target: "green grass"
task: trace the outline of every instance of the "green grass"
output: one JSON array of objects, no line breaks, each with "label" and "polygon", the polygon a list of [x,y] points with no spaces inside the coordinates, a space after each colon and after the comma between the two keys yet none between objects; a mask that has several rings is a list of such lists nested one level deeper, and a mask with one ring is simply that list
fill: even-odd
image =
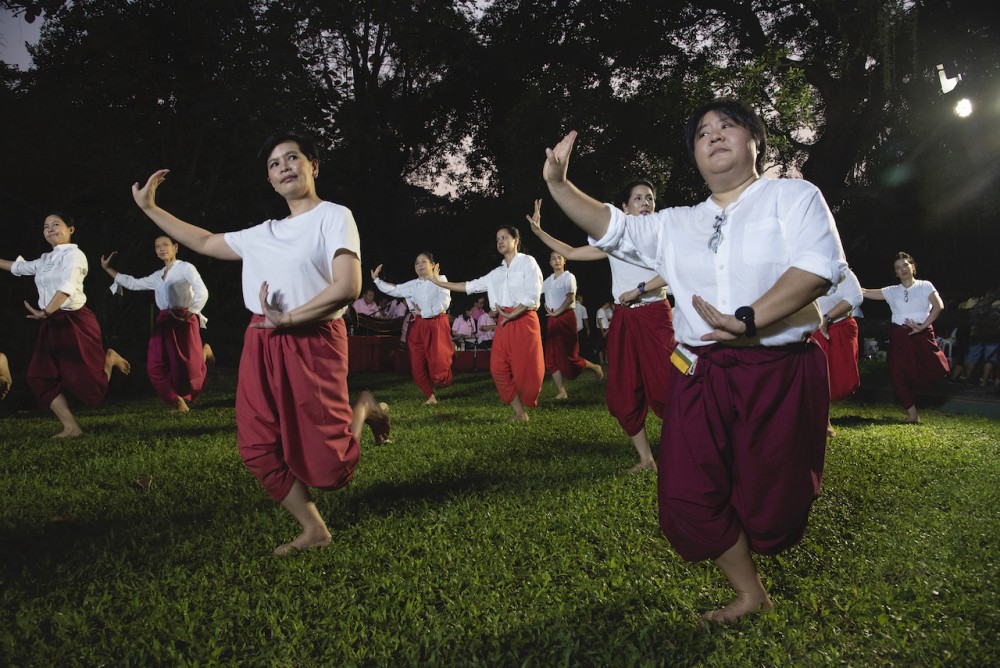
[{"label": "green grass", "polygon": [[[1000,425],[994,420],[923,410],[920,426],[895,424],[902,412],[894,405],[837,404],[833,412],[838,434],[828,448],[824,488],[802,545],[776,558],[758,559],[776,611],[729,628],[699,628],[699,612],[727,601],[730,593],[713,565],[684,563],[657,530],[655,476],[626,474],[636,454],[604,407],[601,387],[589,375],[569,385],[571,401],[554,406],[549,381],[529,425],[510,425],[487,374],[461,374],[436,407],[425,407],[410,380],[391,374],[351,377],[354,392],[368,386],[392,406],[394,443],[375,448],[367,431],[355,480],[342,491],[316,497],[335,537],[329,548],[276,559],[270,549],[296,535],[296,524],[268,498],[240,463],[235,444],[232,373],[216,369],[200,405],[188,415],[172,415],[152,398],[112,398],[103,409],[77,412],[87,436],[69,441],[50,441],[58,423],[45,412],[15,414],[0,421],[0,665],[246,665],[250,666],[439,665],[481,666],[629,665],[951,665],[980,666],[1000,663],[1000,614],[997,609],[1000,485]],[[147,491],[133,482],[150,474],[154,481]],[[649,418],[652,440],[660,430]]]}]

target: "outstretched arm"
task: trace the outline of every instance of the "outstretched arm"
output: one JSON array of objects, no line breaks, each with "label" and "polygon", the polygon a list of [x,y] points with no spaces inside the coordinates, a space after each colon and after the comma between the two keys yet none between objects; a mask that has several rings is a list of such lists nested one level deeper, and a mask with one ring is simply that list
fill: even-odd
[{"label": "outstretched arm", "polygon": [[452,291],[466,293],[466,282],[454,282],[442,281],[440,278],[440,267],[439,263],[434,263],[431,268],[431,273],[428,279],[440,287]]},{"label": "outstretched arm", "polygon": [[546,149],[546,160],[543,167],[543,177],[553,198],[568,217],[591,237],[599,240],[606,235],[611,216],[607,208],[602,204],[581,191],[569,181],[567,176],[570,155],[577,135],[576,131],[571,131],[553,149]]},{"label": "outstretched arm", "polygon": [[233,251],[225,241],[223,233],[214,234],[202,228],[186,223],[158,206],[155,201],[157,187],[164,181],[169,170],[163,168],[153,173],[141,189],[137,181],[132,186],[133,198],[142,211],[161,229],[176,241],[200,254],[226,260],[240,260],[240,256]]},{"label": "outstretched arm", "polygon": [[525,215],[530,224],[532,232],[547,246],[552,250],[558,253],[568,260],[580,260],[584,261],[606,259],[607,255],[600,249],[590,246],[573,247],[549,234],[542,229],[540,223],[540,213],[541,199],[536,199],[535,204],[535,210],[532,216]]},{"label": "outstretched arm", "polygon": [[862,289],[862,292],[864,299],[876,300],[880,300],[884,301],[885,299],[881,289]]},{"label": "outstretched arm", "polygon": [[4,259],[0,259],[0,269],[7,271],[11,271],[14,261]]}]

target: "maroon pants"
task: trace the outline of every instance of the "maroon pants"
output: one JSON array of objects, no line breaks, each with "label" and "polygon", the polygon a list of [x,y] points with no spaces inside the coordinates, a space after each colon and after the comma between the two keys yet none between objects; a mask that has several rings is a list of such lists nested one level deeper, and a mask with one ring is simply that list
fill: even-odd
[{"label": "maroon pants", "polygon": [[418,317],[414,319],[408,330],[407,339],[412,374],[414,382],[426,397],[433,396],[434,387],[446,387],[452,384],[452,362],[455,350],[447,314],[442,313],[435,317],[427,319]]},{"label": "maroon pants", "polygon": [[890,333],[890,347],[888,353],[888,360],[892,383],[897,399],[906,410],[915,405],[914,391],[928,388],[945,380],[950,371],[950,367],[945,356],[938,346],[932,325],[922,332],[911,335],[909,327],[892,325]]},{"label": "maroon pants", "polygon": [[848,317],[828,326],[829,340],[818,331],[811,337],[824,351],[827,357],[829,373],[831,401],[838,401],[851,395],[861,386],[858,365],[858,326],[854,317]]},{"label": "maroon pants", "polygon": [[[332,490],[346,485],[352,478],[360,456],[359,441],[351,431],[353,412],[349,399],[347,383],[348,355],[346,328],[341,318],[330,322],[314,323],[280,330],[247,328],[240,363],[236,403],[237,437],[240,454],[245,465],[275,501],[284,500],[296,480],[323,490]],[[251,322],[262,322],[264,317],[255,315]]]},{"label": "maroon pants", "polygon": [[[187,403],[196,400],[203,388],[207,373],[200,333],[200,323],[198,317],[193,314],[183,317],[184,311],[172,311],[164,309],[159,312],[154,330],[148,343],[147,356],[147,372],[150,380],[161,401],[174,405],[181,396]],[[175,317],[174,313],[182,317]]]},{"label": "maroon pants", "polygon": [[100,327],[94,314],[85,306],[75,311],[60,310],[39,322],[39,329],[35,347],[27,371],[27,383],[41,407],[48,408],[56,397],[64,392],[69,392],[84,404],[91,407],[99,405],[106,395],[109,379],[105,369],[105,354]]},{"label": "maroon pants", "polygon": [[609,411],[629,436],[633,436],[643,429],[648,408],[658,417],[664,418],[673,367],[669,359],[676,344],[672,322],[672,311],[668,301],[664,300],[632,308],[617,306],[609,327],[607,339],[608,372],[606,380],[606,400]]},{"label": "maroon pants", "polygon": [[548,373],[552,374],[559,371],[566,380],[574,380],[586,367],[586,361],[580,357],[578,333],[576,327],[576,315],[572,309],[568,309],[558,316],[547,319],[544,347],[544,356],[545,368]]},{"label": "maroon pants", "polygon": [[753,552],[772,555],[798,543],[804,532],[810,507],[820,491],[825,451],[829,398],[826,359],[819,347],[810,343],[774,348],[757,347],[740,349],[713,346],[697,349],[698,359],[695,375],[686,376],[675,370],[659,448],[658,479],[660,527],[678,553],[689,562],[717,558],[737,542],[741,529],[746,535]]},{"label": "maroon pants", "polygon": [[[490,368],[492,377],[504,404],[510,404],[517,396],[525,408],[534,408],[537,404],[544,376],[544,362],[539,322],[535,311],[528,311],[516,319],[498,324],[491,349]],[[504,313],[511,312],[512,308],[504,308]]]}]

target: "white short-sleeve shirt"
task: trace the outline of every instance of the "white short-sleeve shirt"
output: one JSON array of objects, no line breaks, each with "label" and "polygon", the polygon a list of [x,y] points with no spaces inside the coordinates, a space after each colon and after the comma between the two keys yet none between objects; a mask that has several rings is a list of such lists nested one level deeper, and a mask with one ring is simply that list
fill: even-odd
[{"label": "white short-sleeve shirt", "polygon": [[[564,271],[558,276],[551,274],[545,278],[542,284],[542,292],[545,298],[545,304],[548,309],[554,310],[561,307],[567,295],[571,293],[575,295],[577,291],[577,282],[575,277],[570,271]],[[574,307],[576,303],[574,299],[569,308]]]},{"label": "white short-sleeve shirt", "polygon": [[907,289],[901,284],[881,288],[881,292],[891,308],[891,323],[903,326],[908,318],[921,324],[928,316],[931,310],[930,296],[938,292],[931,282],[923,280],[917,280]]},{"label": "white short-sleeve shirt", "polygon": [[[243,260],[242,282],[245,305],[253,313],[261,315],[259,296],[261,284],[266,280],[269,284],[270,297],[275,308],[282,311],[289,311],[307,302],[330,285],[332,278],[332,261],[339,250],[346,250],[361,259],[359,234],[351,211],[340,205],[324,201],[308,212],[289,218],[266,221],[257,226],[225,234],[225,241]],[[335,312],[334,317],[342,316],[347,306]]]},{"label": "white short-sleeve shirt", "polygon": [[[793,267],[819,276],[830,282],[832,293],[847,268],[840,238],[831,213],[818,188],[804,180],[759,178],[724,210],[711,199],[692,207],[670,207],[646,216],[626,216],[618,207],[608,204],[612,219],[604,238],[590,241],[596,247],[636,259],[637,264],[652,267],[668,281],[675,296],[674,325],[678,341],[694,348],[710,344],[700,338],[713,330],[692,307],[692,299],[696,294],[724,313],[733,314],[738,307],[752,304]],[[754,339],[739,338],[728,345],[755,345],[776,346],[802,341],[820,325],[820,314],[815,301],[783,319],[760,330]],[[718,221],[722,236],[715,253],[708,245]]]}]

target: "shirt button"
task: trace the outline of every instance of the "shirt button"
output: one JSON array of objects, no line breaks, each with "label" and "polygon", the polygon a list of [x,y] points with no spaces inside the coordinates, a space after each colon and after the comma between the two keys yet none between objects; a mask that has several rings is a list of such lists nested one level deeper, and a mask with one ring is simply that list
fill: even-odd
[{"label": "shirt button", "polygon": [[718,267],[719,270],[723,270],[724,269],[724,265],[722,264],[721,263]]}]

